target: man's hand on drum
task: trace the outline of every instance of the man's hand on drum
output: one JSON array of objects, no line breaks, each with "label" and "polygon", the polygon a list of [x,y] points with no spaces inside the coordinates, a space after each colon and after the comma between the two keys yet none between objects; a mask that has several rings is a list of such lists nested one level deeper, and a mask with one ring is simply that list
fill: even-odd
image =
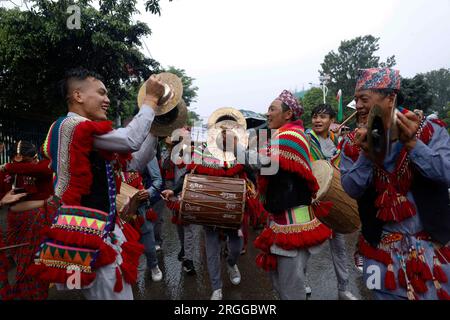
[{"label": "man's hand on drum", "polygon": [[155,111],[158,110],[159,106],[158,106],[160,99],[164,96],[165,90],[165,89],[164,85],[156,75],[151,75],[153,76],[150,76],[146,83],[146,95],[144,99],[143,103],[151,106]]},{"label": "man's hand on drum", "polygon": [[167,201],[169,201],[171,197],[175,196],[174,195],[174,191],[169,189],[165,190],[164,189],[161,193],[162,198]]},{"label": "man's hand on drum", "polygon": [[368,155],[368,151],[367,132],[367,128],[359,128],[356,130],[355,139],[356,139],[355,144],[361,148],[366,156]]}]

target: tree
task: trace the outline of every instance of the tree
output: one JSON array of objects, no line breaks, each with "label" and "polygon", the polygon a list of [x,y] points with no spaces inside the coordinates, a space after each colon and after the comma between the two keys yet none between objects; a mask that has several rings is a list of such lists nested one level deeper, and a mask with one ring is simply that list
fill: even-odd
[{"label": "tree", "polygon": [[195,123],[196,122],[201,120],[200,117],[201,116],[194,111],[190,110],[188,112],[187,126],[193,126]]},{"label": "tree", "polygon": [[71,13],[67,13],[67,9],[73,2],[66,0],[57,1],[43,0],[32,0],[32,9],[24,11],[0,9],[0,110],[5,111],[35,113],[52,117],[65,113],[65,107],[57,92],[56,82],[63,77],[65,70],[80,66],[96,71],[104,77],[111,101],[110,116],[115,117],[121,110],[117,109],[118,102],[128,100],[130,86],[136,86],[151,74],[159,71],[159,65],[157,61],[145,57],[139,50],[141,38],[151,34],[150,28],[143,22],[133,22],[132,17],[136,11],[136,0],[103,0],[98,2],[97,8],[93,6],[91,0],[81,0],[76,3],[81,8],[81,29],[69,29],[66,24]]},{"label": "tree", "polygon": [[[146,11],[148,11],[154,14],[162,15],[161,14],[161,9],[159,4],[160,0],[148,0],[145,5]],[[173,0],[168,0],[171,1]]]},{"label": "tree", "polygon": [[[311,119],[311,113],[314,108],[320,104],[323,104],[323,94],[321,88],[313,87],[305,93],[304,97],[300,100],[304,108],[304,114],[302,118],[305,128],[310,128],[312,124]],[[326,98],[326,103],[332,106],[337,114],[338,110],[338,102],[335,96],[328,95]],[[344,106],[344,118],[348,117],[354,110]]]},{"label": "tree", "polygon": [[401,82],[401,92],[404,97],[404,101],[403,105],[409,109],[419,109],[427,112],[433,103],[433,97],[429,86],[425,80],[424,75],[419,74],[410,79],[404,77]]},{"label": "tree", "polygon": [[[169,66],[166,71],[174,74],[181,78],[183,86],[183,95],[182,97],[188,108],[192,102],[196,102],[198,87],[193,85],[195,79],[187,75],[184,69],[177,68],[173,66]],[[188,126],[192,126],[195,122],[200,120],[200,116],[194,111],[190,110],[188,112],[188,118],[187,122]]]},{"label": "tree", "polygon": [[191,102],[196,102],[198,87],[193,85],[193,83],[195,79],[190,77],[186,75],[186,71],[183,69],[176,68],[173,66],[169,66],[167,70],[165,71],[172,73],[176,75],[181,79],[183,86],[183,95],[182,97],[188,107],[190,106]]},{"label": "tree", "polygon": [[[323,95],[322,88],[314,87],[307,91],[301,100],[301,103],[304,109],[304,113],[302,117],[303,122],[306,128],[311,127],[311,113],[314,108],[318,105],[323,103]],[[332,100],[331,96],[327,96],[326,102],[336,107],[336,104]]]},{"label": "tree", "polygon": [[356,82],[357,73],[358,69],[378,67],[393,67],[396,63],[395,56],[388,57],[386,62],[380,62],[380,57],[373,55],[379,48],[378,39],[370,35],[362,37],[358,37],[354,39],[342,41],[337,52],[331,51],[326,55],[319,71],[321,76],[328,75],[331,77],[329,84],[327,85],[330,90],[331,95],[336,95],[338,90],[342,88],[343,94],[343,101],[345,105],[352,101]]},{"label": "tree", "polygon": [[428,72],[423,74],[425,81],[428,85],[431,93],[433,97],[433,103],[431,109],[434,111],[438,111],[441,117],[445,117],[446,113],[446,107],[450,102],[450,69],[441,68],[441,69]]}]

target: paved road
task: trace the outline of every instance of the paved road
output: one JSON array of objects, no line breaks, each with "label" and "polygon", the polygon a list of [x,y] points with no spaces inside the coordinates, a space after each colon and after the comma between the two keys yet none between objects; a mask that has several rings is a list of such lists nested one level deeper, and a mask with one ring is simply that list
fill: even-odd
[{"label": "paved road", "polygon": [[[197,276],[189,276],[182,271],[181,264],[176,257],[180,249],[175,226],[171,224],[168,211],[164,211],[165,221],[163,225],[164,242],[159,256],[160,267],[164,275],[163,281],[156,283],[152,282],[150,274],[145,268],[145,260],[142,261],[137,285],[133,287],[135,300],[151,300],[209,299],[211,291],[207,270],[203,237],[203,231],[201,227],[196,239],[196,247],[194,259],[194,264],[197,272]],[[241,284],[237,287],[231,284],[227,275],[224,261],[222,270],[223,288],[224,299],[243,300],[255,299],[260,300],[268,300],[277,299],[266,273],[257,267],[254,261],[258,252],[250,245],[248,252],[240,258],[238,263],[242,276]],[[325,243],[321,251],[310,258],[307,277],[312,289],[311,299],[318,300],[332,300],[337,299],[337,284],[329,250],[329,244]],[[346,236],[347,249],[349,254],[350,286],[351,291],[360,299],[370,299],[370,293],[364,286],[362,282],[362,275],[351,265],[357,234]],[[49,299],[83,299],[82,295],[75,291],[69,291],[59,292],[52,287]],[[250,244],[254,239],[259,231],[255,231],[250,228]]]}]

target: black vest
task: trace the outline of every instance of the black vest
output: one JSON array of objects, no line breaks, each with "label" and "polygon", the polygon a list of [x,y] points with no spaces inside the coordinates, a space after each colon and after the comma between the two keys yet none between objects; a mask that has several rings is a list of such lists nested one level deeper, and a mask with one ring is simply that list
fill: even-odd
[{"label": "black vest", "polygon": [[86,207],[95,209],[103,211],[109,214],[110,208],[108,189],[108,184],[106,171],[105,160],[96,152],[91,152],[89,157],[91,165],[92,179],[92,185],[91,183],[90,193],[81,197],[81,205]]},{"label": "black vest", "polygon": [[264,208],[269,212],[275,215],[283,214],[285,210],[302,205],[310,205],[311,203],[312,193],[308,188],[306,180],[293,173],[281,169],[274,175],[268,176],[268,183]]}]

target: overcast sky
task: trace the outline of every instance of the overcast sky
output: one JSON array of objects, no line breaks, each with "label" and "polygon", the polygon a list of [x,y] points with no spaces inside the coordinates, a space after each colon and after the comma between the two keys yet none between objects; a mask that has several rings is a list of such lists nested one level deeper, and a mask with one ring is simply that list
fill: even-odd
[{"label": "overcast sky", "polygon": [[341,41],[369,34],[380,38],[380,50],[376,53],[384,60],[391,55],[396,55],[397,67],[403,76],[411,77],[419,73],[450,66],[450,0],[288,0],[172,0],[161,0],[162,13],[161,17],[144,12],[144,0],[138,0],[138,7],[142,14],[134,17],[149,24],[153,34],[144,40],[150,50],[142,49],[143,53],[154,58],[166,67],[170,65],[185,69],[188,75],[196,79],[194,84],[199,87],[197,102],[192,103],[191,108],[202,116],[207,116],[216,108],[227,106],[265,112],[271,101],[284,89],[297,90],[308,89],[311,83],[318,84],[320,64],[328,52],[337,50]]},{"label": "overcast sky", "polygon": [[336,51],[341,41],[370,34],[380,38],[380,49],[377,53],[383,60],[388,56],[395,54],[398,68],[403,76],[410,77],[418,73],[450,66],[450,0],[370,0],[316,0],[312,1],[296,0],[175,0],[161,0],[162,17],[146,14],[136,17],[148,23],[152,30],[152,35],[145,41],[152,57],[165,66],[171,65],[185,69],[188,75],[196,79],[195,83],[199,88],[197,102],[190,107],[203,116],[207,116],[216,108],[230,106],[264,112],[272,100],[284,89],[299,90],[310,87],[309,83],[318,83],[318,71],[325,55],[332,50]]}]

